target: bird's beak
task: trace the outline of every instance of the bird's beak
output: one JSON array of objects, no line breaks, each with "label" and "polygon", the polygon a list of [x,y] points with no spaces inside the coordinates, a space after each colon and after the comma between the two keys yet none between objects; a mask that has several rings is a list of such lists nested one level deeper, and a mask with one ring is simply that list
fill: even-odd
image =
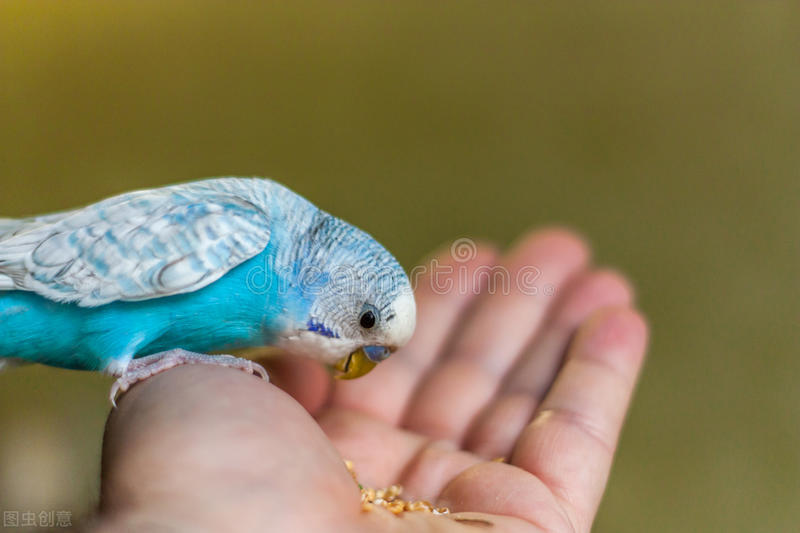
[{"label": "bird's beak", "polygon": [[334,377],[338,379],[352,379],[360,377],[368,373],[375,367],[377,363],[371,360],[367,355],[363,348],[361,348],[347,356],[340,359],[334,364],[335,373]]}]

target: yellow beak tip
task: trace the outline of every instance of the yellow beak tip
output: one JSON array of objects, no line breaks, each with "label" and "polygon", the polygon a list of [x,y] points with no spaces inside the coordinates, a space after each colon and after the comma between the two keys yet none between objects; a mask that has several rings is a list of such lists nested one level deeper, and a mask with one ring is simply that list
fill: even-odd
[{"label": "yellow beak tip", "polygon": [[335,371],[334,378],[347,380],[357,378],[367,374],[378,364],[369,359],[363,349],[359,349],[349,355],[338,360],[333,366]]}]

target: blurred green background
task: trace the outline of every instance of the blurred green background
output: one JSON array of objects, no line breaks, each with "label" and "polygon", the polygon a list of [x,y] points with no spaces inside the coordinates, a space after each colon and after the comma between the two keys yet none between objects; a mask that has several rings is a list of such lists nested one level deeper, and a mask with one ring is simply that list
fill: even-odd
[{"label": "blurred green background", "polygon": [[[786,2],[605,2],[596,4],[519,2],[319,2],[212,4],[201,2],[3,2],[0,7],[0,214],[18,216],[78,206],[125,190],[218,175],[260,175],[277,178],[319,205],[371,232],[409,266],[441,242],[466,235],[508,243],[527,227],[562,222],[588,235],[600,263],[615,265],[632,277],[653,330],[651,353],[596,525],[599,532],[682,531],[797,531],[800,512],[800,370],[798,327],[800,294],[800,5]],[[108,377],[32,366],[0,375],[0,509],[67,509],[84,516],[97,501],[100,441],[107,410]]]}]

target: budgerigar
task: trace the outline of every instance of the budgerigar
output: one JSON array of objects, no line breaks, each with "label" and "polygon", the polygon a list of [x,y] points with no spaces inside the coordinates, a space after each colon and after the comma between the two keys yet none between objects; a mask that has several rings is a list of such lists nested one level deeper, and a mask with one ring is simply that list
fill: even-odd
[{"label": "budgerigar", "polygon": [[137,381],[178,364],[198,362],[230,366],[267,376],[258,364],[230,356],[205,354],[246,347],[274,345],[290,353],[311,356],[337,369],[341,378],[360,377],[410,339],[415,325],[416,307],[408,278],[394,257],[368,234],[323,211],[279,183],[261,178],[217,178],[118,195],[80,209],[24,219],[0,219],[0,367],[29,362],[67,368],[104,371],[119,378],[112,389],[111,398]]}]

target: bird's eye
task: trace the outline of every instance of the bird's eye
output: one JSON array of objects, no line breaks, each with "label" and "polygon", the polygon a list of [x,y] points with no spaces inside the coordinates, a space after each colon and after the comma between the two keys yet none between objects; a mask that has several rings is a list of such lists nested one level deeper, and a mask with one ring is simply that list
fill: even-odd
[{"label": "bird's eye", "polygon": [[372,328],[376,324],[376,319],[375,315],[373,311],[368,309],[368,310],[363,311],[361,315],[359,321],[362,328],[368,329]]}]

